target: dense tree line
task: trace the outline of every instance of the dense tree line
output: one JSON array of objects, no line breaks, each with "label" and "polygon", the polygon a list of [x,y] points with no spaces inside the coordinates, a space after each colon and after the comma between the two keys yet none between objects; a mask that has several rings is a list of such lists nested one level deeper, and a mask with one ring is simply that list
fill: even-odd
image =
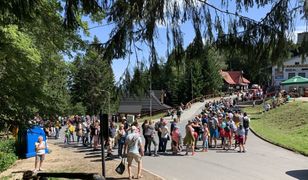
[{"label": "dense tree line", "polygon": [[155,59],[152,62],[148,67],[141,63],[134,68],[132,76],[127,72],[121,87],[124,96],[144,96],[149,93],[150,87],[154,90],[163,90],[167,91],[169,104],[173,105],[190,101],[190,100],[207,94],[216,93],[220,91],[223,83],[221,75],[219,73],[220,70],[225,67],[224,63],[225,59],[223,59],[221,53],[210,44],[205,45],[200,37],[199,39],[195,38],[193,42],[188,46],[186,50],[181,49],[181,53],[179,56],[175,50],[169,55],[165,63],[162,59],[160,63]]},{"label": "dense tree line", "polygon": [[[230,2],[226,0],[221,1],[222,8],[217,7],[204,0],[188,0],[182,1],[170,0],[134,0],[130,1],[120,0],[63,0],[2,0],[0,5],[0,122],[17,123],[24,123],[33,116],[35,112],[51,116],[76,113],[97,113],[102,108],[106,113],[106,91],[111,92],[112,109],[118,102],[114,92],[122,91],[122,94],[141,95],[148,91],[150,86],[154,89],[166,89],[172,96],[172,101],[177,102],[187,101],[202,94],[211,93],[219,89],[222,81],[218,73],[225,61],[229,69],[237,70],[241,67],[251,80],[265,82],[264,73],[269,65],[279,63],[287,56],[292,44],[289,40],[288,33],[294,29],[294,18],[300,16],[307,19],[308,6],[307,1],[297,0],[290,4],[288,0],[241,0],[233,1],[235,8],[234,12],[227,11]],[[125,58],[130,53],[129,48],[137,42],[144,42],[150,47],[150,68],[141,63],[137,65],[132,76],[127,72],[122,85],[118,90],[113,86],[114,78],[110,66],[111,61],[116,58]],[[89,33],[87,23],[82,18],[86,16],[96,22],[113,24],[109,39],[105,42],[93,41],[91,47],[81,39],[80,33]],[[166,26],[167,48],[170,52],[165,63],[159,63],[156,53],[155,38],[157,38],[157,24],[162,24]],[[194,40],[184,51],[181,24],[186,22],[192,22],[195,34]],[[267,6],[271,5],[270,11],[259,21],[241,15],[241,11],[247,11],[251,8]],[[64,57],[72,57],[71,52],[83,52],[76,57],[73,63],[64,62]],[[305,55],[307,51],[307,42],[299,48],[300,53]],[[222,28],[226,22],[227,28]],[[207,39],[206,44],[201,39]]]}]

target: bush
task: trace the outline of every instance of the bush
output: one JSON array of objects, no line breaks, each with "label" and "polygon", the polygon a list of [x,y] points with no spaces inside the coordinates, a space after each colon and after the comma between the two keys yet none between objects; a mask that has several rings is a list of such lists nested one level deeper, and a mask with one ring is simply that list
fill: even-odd
[{"label": "bush", "polygon": [[13,153],[8,153],[0,152],[0,172],[2,172],[12,165],[17,159],[17,156]]},{"label": "bush", "polygon": [[0,152],[9,153],[15,153],[15,143],[14,139],[7,139],[9,140],[4,140],[0,141]]},{"label": "bush", "polygon": [[0,141],[0,172],[2,172],[8,168],[17,160],[17,156],[15,154],[15,141],[12,139],[8,139],[10,140],[6,140]]}]

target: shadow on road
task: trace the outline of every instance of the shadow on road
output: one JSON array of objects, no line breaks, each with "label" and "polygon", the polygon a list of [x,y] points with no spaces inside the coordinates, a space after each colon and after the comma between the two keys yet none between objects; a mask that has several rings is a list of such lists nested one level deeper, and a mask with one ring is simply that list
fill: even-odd
[{"label": "shadow on road", "polygon": [[304,169],[306,170],[297,170],[287,171],[286,174],[295,178],[299,180],[307,180],[308,178],[308,169]]},{"label": "shadow on road", "polygon": [[106,177],[106,180],[127,180],[129,178],[116,178],[110,177]]}]

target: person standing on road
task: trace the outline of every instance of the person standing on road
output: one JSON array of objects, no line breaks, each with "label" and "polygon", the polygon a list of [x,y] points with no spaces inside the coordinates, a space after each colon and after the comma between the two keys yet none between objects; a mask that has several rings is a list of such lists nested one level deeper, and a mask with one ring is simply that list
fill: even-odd
[{"label": "person standing on road", "polygon": [[160,131],[162,126],[162,122],[165,120],[162,118],[160,118],[160,121],[156,122],[155,125],[155,130],[157,131],[158,139],[159,139],[158,152],[162,152],[162,144],[161,135],[161,131]]},{"label": "person standing on road", "polygon": [[238,139],[239,143],[239,148],[240,148],[238,152],[246,152],[244,144],[245,133],[245,129],[244,129],[243,125],[240,124],[238,129],[237,130]]},{"label": "person standing on road", "polygon": [[59,132],[61,128],[61,124],[60,124],[59,120],[56,120],[54,126],[55,124],[55,139],[59,139]]},{"label": "person standing on road", "polygon": [[186,145],[186,155],[188,155],[188,152],[191,147],[192,150],[192,154],[193,156],[195,152],[194,151],[194,142],[195,144],[194,130],[192,126],[191,127],[192,122],[190,121],[188,121],[188,123],[185,128],[186,130],[186,134],[184,138],[184,145]]},{"label": "person standing on road", "polygon": [[216,118],[214,113],[212,113],[212,118],[211,116],[208,122],[208,124],[210,132],[210,147],[213,147],[213,141],[214,139],[215,149],[217,146],[217,139],[219,135],[218,130],[218,122],[217,118]]},{"label": "person standing on road", "polygon": [[149,125],[149,121],[147,120],[145,120],[142,125],[141,128],[142,126],[142,133],[144,137],[145,141],[144,151],[146,152],[144,152],[145,154],[148,149],[148,141],[149,137],[148,139],[145,134],[147,129]]},{"label": "person standing on road", "polygon": [[155,128],[154,121],[152,120],[150,120],[148,127],[145,132],[145,136],[148,140],[147,139],[148,143],[148,148],[149,156],[152,156],[151,146],[153,142],[154,148],[154,155],[155,157],[160,156],[157,153],[157,141],[155,139]]},{"label": "person standing on road", "polygon": [[114,121],[110,122],[110,125],[108,131],[109,129],[109,142],[108,151],[108,155],[111,156],[112,154],[115,143],[115,138],[117,130],[117,129],[114,122],[112,122]]},{"label": "person standing on road", "polygon": [[209,130],[206,122],[205,124],[204,122],[203,127],[204,130],[203,135],[203,152],[207,152],[208,150],[208,139],[210,132],[209,134]]},{"label": "person standing on road", "polygon": [[[46,144],[44,140],[43,142],[43,137],[41,136],[38,137],[38,142],[35,143],[36,156],[35,159],[35,167],[34,172],[40,171],[44,170],[42,168],[43,162],[45,158],[45,152],[46,154],[45,148],[46,150]],[[39,167],[38,165],[39,162]]]},{"label": "person standing on road", "polygon": [[77,125],[76,129],[77,143],[78,145],[81,140],[82,142],[83,136],[83,130],[82,123],[80,121],[79,119]]},{"label": "person standing on road", "polygon": [[[141,137],[140,136],[136,131],[137,128],[134,126],[132,126],[130,130],[131,130],[131,134],[127,135],[125,143],[125,151],[127,155],[128,169],[129,180],[130,179],[134,178],[137,179],[142,178],[141,170],[142,168],[142,157],[144,154]],[[135,177],[133,177],[131,173],[131,169],[132,161],[135,160],[138,164],[138,169],[137,176]]]},{"label": "person standing on road", "polygon": [[243,126],[245,130],[245,135],[244,144],[246,144],[247,140],[247,138],[249,130],[249,125],[250,121],[249,117],[248,117],[246,112],[244,113],[243,122]]},{"label": "person standing on road", "polygon": [[121,157],[122,157],[123,151],[123,147],[125,143],[126,136],[126,132],[124,128],[124,124],[120,124],[119,128],[117,132],[118,146],[118,156]]},{"label": "person standing on road", "polygon": [[166,151],[167,143],[170,138],[169,134],[169,130],[167,126],[167,121],[163,121],[162,125],[160,129],[161,134],[162,148],[162,152],[165,153],[166,153]]},{"label": "person standing on road", "polygon": [[[98,150],[99,139],[100,129],[100,125],[98,120],[96,120],[94,126],[93,138],[94,144],[93,142],[94,148],[94,150]],[[102,143],[104,143],[103,141]]]}]

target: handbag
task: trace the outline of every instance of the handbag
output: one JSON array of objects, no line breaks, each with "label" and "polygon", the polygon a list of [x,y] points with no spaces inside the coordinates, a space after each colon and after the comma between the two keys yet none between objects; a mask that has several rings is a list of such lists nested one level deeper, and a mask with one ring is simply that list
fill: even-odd
[{"label": "handbag", "polygon": [[125,158],[122,158],[121,162],[120,163],[116,168],[115,170],[118,174],[122,175],[124,173],[125,169]]}]

